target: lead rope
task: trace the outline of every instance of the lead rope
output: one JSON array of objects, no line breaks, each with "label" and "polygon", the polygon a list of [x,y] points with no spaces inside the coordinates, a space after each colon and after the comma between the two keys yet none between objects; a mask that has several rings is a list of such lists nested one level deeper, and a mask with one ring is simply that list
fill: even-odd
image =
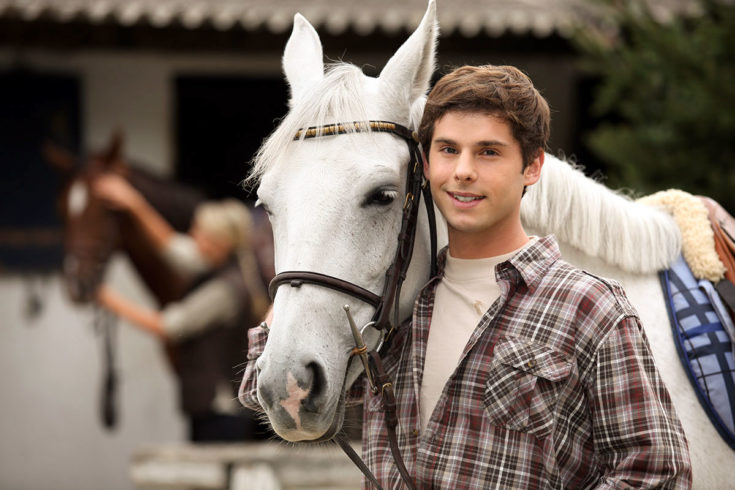
[{"label": "lead rope", "polygon": [[343,435],[338,435],[333,439],[336,443],[358,468],[369,481],[375,487],[379,490],[383,490],[382,486],[379,483],[376,478],[361,458],[355,451]]},{"label": "lead rope", "polygon": [[96,307],[94,311],[94,326],[97,333],[102,336],[103,348],[104,353],[102,386],[100,400],[100,413],[103,425],[106,429],[110,430],[114,429],[117,424],[117,375],[115,367],[116,337],[116,330],[117,320],[115,316],[100,307]]}]

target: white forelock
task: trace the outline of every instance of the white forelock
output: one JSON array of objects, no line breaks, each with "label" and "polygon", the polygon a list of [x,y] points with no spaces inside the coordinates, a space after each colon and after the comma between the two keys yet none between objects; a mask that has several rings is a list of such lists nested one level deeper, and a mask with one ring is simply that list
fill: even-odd
[{"label": "white forelock", "polygon": [[[277,162],[292,143],[297,132],[302,128],[351,121],[367,121],[368,113],[365,103],[365,77],[359,68],[349,63],[339,63],[329,67],[324,78],[312,87],[304,97],[300,98],[261,147],[255,156],[253,169],[247,179],[247,183],[257,183],[264,173]],[[339,121],[335,120],[339,116]]]}]

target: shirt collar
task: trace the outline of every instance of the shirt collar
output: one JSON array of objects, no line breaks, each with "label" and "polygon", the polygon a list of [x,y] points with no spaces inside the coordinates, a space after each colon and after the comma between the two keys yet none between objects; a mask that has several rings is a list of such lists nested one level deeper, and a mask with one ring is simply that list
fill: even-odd
[{"label": "shirt collar", "polygon": [[[497,281],[505,280],[517,285],[524,283],[531,293],[550,266],[560,258],[561,254],[556,240],[552,234],[544,237],[539,238],[516,254],[508,260],[497,265],[495,271]],[[439,254],[437,260],[439,277],[443,276],[446,263],[448,247],[444,247]]]}]

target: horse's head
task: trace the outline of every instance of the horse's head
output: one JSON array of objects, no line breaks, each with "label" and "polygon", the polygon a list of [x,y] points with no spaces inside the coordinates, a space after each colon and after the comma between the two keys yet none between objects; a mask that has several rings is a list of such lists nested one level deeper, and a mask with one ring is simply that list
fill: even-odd
[{"label": "horse's head", "polygon": [[[261,180],[257,195],[270,216],[274,233],[276,271],[308,271],[334,276],[380,295],[397,244],[409,153],[406,142],[398,136],[374,131],[293,140],[300,128],[336,123],[375,120],[391,121],[415,130],[434,68],[437,33],[435,6],[432,0],[420,25],[386,65],[378,78],[367,77],[355,66],[340,63],[324,73],[322,46],[315,29],[298,14],[282,61],[291,92],[289,113],[259,151],[252,178]],[[304,441],[330,438],[342,427],[345,392],[361,372],[360,363],[349,358],[355,344],[342,306],[348,303],[358,325],[367,324],[374,312],[373,306],[344,293],[309,283],[296,287],[283,283],[275,297],[273,318],[265,351],[257,362],[259,400],[276,432],[288,441]],[[404,314],[409,310],[416,289],[407,284],[419,284],[427,278],[429,258],[426,236],[417,240],[413,261],[426,264],[422,270],[410,270],[401,307]],[[378,335],[374,332],[367,340],[370,347],[377,345]]]},{"label": "horse's head", "polygon": [[95,196],[91,189],[94,179],[106,172],[125,172],[125,166],[120,157],[122,138],[116,133],[105,150],[93,154],[84,162],[76,164],[73,157],[59,148],[49,145],[44,149],[47,160],[59,170],[65,177],[59,200],[59,210],[64,222],[64,247],[63,278],[70,298],[75,302],[84,303],[91,301],[96,290],[102,279],[107,262],[113,250],[117,248],[119,237],[113,215]]}]

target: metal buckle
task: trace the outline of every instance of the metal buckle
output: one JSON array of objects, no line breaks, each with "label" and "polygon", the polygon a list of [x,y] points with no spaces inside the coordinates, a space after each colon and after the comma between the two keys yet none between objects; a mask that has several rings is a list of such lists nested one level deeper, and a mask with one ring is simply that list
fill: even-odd
[{"label": "metal buckle", "polygon": [[[358,355],[363,365],[371,390],[375,393],[378,389],[374,381],[369,365],[367,352],[368,350],[363,338],[363,332],[369,327],[374,327],[375,323],[374,321],[369,322],[360,329],[358,329],[351,314],[349,305],[344,305],[343,308],[346,314],[355,342],[356,346],[352,351],[353,355]],[[382,347],[385,337],[383,337],[380,342],[376,350]]]},{"label": "metal buckle", "polygon": [[[376,321],[370,321],[361,328],[360,331],[361,335],[364,335],[365,330],[368,328],[375,328]],[[382,335],[380,340],[378,344],[374,350],[379,351],[382,347],[383,346],[386,339],[385,332],[382,332]],[[378,330],[380,333],[380,329],[375,329]]]},{"label": "metal buckle", "polygon": [[410,192],[409,191],[406,195],[403,208],[404,210],[410,205],[413,203],[414,195]]}]

